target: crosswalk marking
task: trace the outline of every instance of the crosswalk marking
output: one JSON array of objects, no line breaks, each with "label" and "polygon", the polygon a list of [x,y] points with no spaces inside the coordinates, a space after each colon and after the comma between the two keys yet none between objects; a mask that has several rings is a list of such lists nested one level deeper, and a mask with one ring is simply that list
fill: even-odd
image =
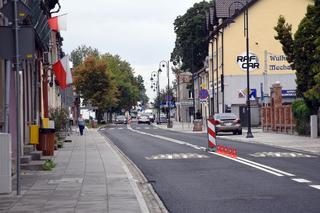
[{"label": "crosswalk marking", "polygon": [[286,158],[313,158],[317,157],[312,155],[300,153],[294,152],[256,152],[258,153],[250,154],[250,155],[254,157],[265,157]]},{"label": "crosswalk marking", "polygon": [[203,154],[193,153],[174,153],[172,154],[165,154],[153,155],[149,157],[146,157],[147,160],[167,160],[184,159],[202,159],[209,158],[209,156]]}]

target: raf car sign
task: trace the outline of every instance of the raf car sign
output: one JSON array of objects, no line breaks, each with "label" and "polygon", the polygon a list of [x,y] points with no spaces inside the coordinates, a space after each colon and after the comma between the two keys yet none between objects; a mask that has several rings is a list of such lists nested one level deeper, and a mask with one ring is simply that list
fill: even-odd
[{"label": "raf car sign", "polygon": [[[252,53],[249,53],[249,71],[252,71],[256,69],[259,69],[260,65],[259,60],[256,54]],[[240,55],[237,56],[237,62],[241,69],[245,71],[247,70],[247,57],[246,52],[245,52]]]}]

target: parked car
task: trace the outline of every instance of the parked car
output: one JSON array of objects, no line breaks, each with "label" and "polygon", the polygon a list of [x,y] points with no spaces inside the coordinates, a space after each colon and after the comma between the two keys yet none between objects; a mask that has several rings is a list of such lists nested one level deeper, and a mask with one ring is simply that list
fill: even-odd
[{"label": "parked car", "polygon": [[117,117],[116,115],[115,124],[126,124],[127,122],[127,120],[125,116],[123,115],[118,115]]},{"label": "parked car", "polygon": [[150,119],[148,115],[149,114],[143,114],[139,116],[138,119],[138,124],[142,123],[146,123],[150,125],[151,123]]},{"label": "parked car", "polygon": [[156,122],[158,123],[156,124],[167,123],[168,119],[167,120],[167,115],[163,114],[160,114],[160,120],[157,118]]},{"label": "parked car", "polygon": [[242,128],[240,120],[235,114],[231,113],[219,113],[214,115],[214,119],[216,120],[216,133],[221,132],[233,132],[234,135],[237,134],[241,135],[242,133]]}]

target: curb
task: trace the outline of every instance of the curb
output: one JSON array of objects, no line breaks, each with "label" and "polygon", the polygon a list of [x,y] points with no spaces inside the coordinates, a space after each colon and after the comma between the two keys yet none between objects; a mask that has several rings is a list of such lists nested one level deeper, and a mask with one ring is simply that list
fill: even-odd
[{"label": "curb", "polygon": [[147,213],[148,212],[155,212],[168,213],[168,211],[164,204],[155,191],[152,186],[144,175],[138,167],[119,149],[107,136],[99,132],[100,128],[96,131],[105,138],[106,142],[110,144],[110,145],[114,150],[114,151],[118,153],[120,158],[123,162],[127,168],[129,173],[131,174],[136,185],[140,191],[142,195],[142,197],[148,209]]}]

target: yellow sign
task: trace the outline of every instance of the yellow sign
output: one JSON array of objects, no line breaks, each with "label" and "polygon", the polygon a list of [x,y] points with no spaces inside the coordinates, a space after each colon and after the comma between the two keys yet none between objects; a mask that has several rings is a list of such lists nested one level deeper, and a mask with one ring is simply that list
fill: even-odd
[{"label": "yellow sign", "polygon": [[49,128],[49,118],[43,118],[42,121],[42,128]]},{"label": "yellow sign", "polygon": [[31,125],[30,128],[30,144],[39,144],[39,126],[37,125]]}]

